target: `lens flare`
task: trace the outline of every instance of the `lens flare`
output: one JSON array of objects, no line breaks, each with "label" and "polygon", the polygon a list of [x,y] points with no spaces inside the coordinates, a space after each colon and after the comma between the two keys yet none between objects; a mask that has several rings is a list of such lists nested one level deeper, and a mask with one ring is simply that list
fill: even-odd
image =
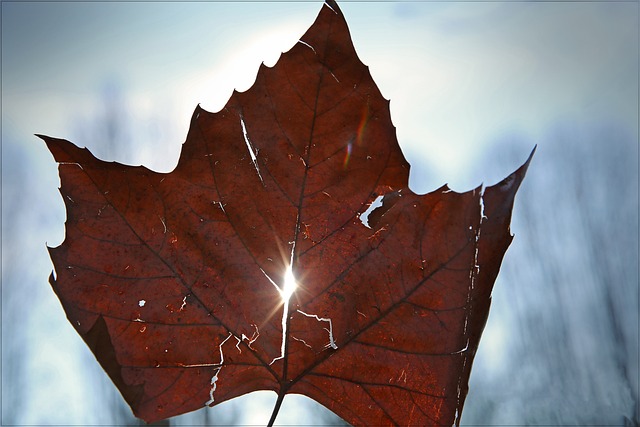
[{"label": "lens flare", "polygon": [[365,131],[370,117],[368,103],[364,109],[363,109],[360,121],[358,126],[357,133],[356,141],[358,146],[362,146],[363,135]]},{"label": "lens flare", "polygon": [[343,164],[343,168],[346,169],[349,163],[353,147],[353,142],[349,142],[346,148],[346,151],[344,160]]},{"label": "lens flare", "polygon": [[[370,117],[369,105],[367,104],[363,109],[359,124],[357,129],[355,138],[355,142],[358,147],[362,147],[363,137],[364,133],[367,127]],[[345,156],[343,164],[343,168],[346,170],[349,164],[353,150],[354,140],[350,140],[345,149]]]}]

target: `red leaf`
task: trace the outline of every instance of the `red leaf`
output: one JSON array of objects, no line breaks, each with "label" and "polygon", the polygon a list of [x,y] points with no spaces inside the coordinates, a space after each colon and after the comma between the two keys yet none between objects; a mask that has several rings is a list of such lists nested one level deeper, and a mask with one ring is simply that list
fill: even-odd
[{"label": "red leaf", "polygon": [[[450,424],[460,418],[472,362],[488,313],[491,289],[510,239],[509,225],[513,200],[529,162],[498,185],[461,194],[444,187],[421,197],[407,189],[409,167],[399,148],[386,102],[354,50],[344,18],[335,3],[323,7],[314,25],[274,68],[261,67],[254,86],[245,93],[234,93],[224,109],[213,114],[196,107],[177,168],[169,174],[99,160],[66,141],[42,136],[58,163],[67,215],[65,242],[50,252],[56,270],[50,281],[70,320],[138,416],[150,422],[221,402],[257,389],[278,392],[278,407],[286,393],[302,393],[316,400],[352,424]],[[289,301],[281,295],[289,264],[299,285]],[[364,214],[378,196],[382,203],[364,218]]]}]

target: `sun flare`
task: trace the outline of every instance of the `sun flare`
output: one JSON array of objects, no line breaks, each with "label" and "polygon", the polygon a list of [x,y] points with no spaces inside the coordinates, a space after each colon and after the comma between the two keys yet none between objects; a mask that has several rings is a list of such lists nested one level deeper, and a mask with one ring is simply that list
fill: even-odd
[{"label": "sun flare", "polygon": [[284,277],[284,282],[283,287],[280,293],[284,301],[289,301],[291,295],[296,291],[297,285],[295,277],[293,273],[291,265],[289,264],[286,269]]}]

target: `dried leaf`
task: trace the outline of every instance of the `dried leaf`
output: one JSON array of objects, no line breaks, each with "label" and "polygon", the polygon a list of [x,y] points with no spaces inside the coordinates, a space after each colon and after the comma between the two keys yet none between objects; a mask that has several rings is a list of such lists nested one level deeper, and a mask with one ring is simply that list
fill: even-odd
[{"label": "dried leaf", "polygon": [[[511,238],[509,227],[513,199],[530,161],[498,185],[461,194],[444,187],[421,197],[407,188],[409,167],[397,142],[386,101],[356,54],[344,19],[336,4],[328,1],[307,34],[271,68],[262,66],[251,90],[234,93],[224,109],[214,114],[197,107],[176,169],[166,174],[98,159],[67,141],[42,136],[58,163],[67,215],[65,242],[49,250],[56,270],[50,281],[69,318],[138,417],[151,422],[217,403],[257,390],[274,390],[279,396],[277,408],[287,392],[308,395],[354,425],[410,425],[449,424],[459,421],[471,366],[488,313],[491,289]],[[292,273],[298,285],[289,299],[284,285]]]}]

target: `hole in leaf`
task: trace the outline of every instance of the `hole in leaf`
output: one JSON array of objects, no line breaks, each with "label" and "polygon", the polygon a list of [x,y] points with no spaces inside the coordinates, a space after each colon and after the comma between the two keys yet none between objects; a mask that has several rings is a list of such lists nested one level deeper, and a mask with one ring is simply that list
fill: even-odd
[{"label": "hole in leaf", "polygon": [[390,192],[383,195],[379,195],[369,206],[366,211],[360,214],[360,220],[366,227],[372,229],[376,227],[381,217],[395,205],[401,195],[399,191]]},{"label": "hole in leaf", "polygon": [[371,227],[369,224],[368,218],[371,213],[377,208],[382,206],[382,200],[384,196],[383,195],[379,195],[360,216],[359,215],[360,220],[364,226],[371,229]]},{"label": "hole in leaf", "polygon": [[264,186],[264,183],[257,161],[257,150],[253,146],[249,138],[244,120],[242,116],[240,116],[240,121],[245,142],[254,166],[259,177]]}]

